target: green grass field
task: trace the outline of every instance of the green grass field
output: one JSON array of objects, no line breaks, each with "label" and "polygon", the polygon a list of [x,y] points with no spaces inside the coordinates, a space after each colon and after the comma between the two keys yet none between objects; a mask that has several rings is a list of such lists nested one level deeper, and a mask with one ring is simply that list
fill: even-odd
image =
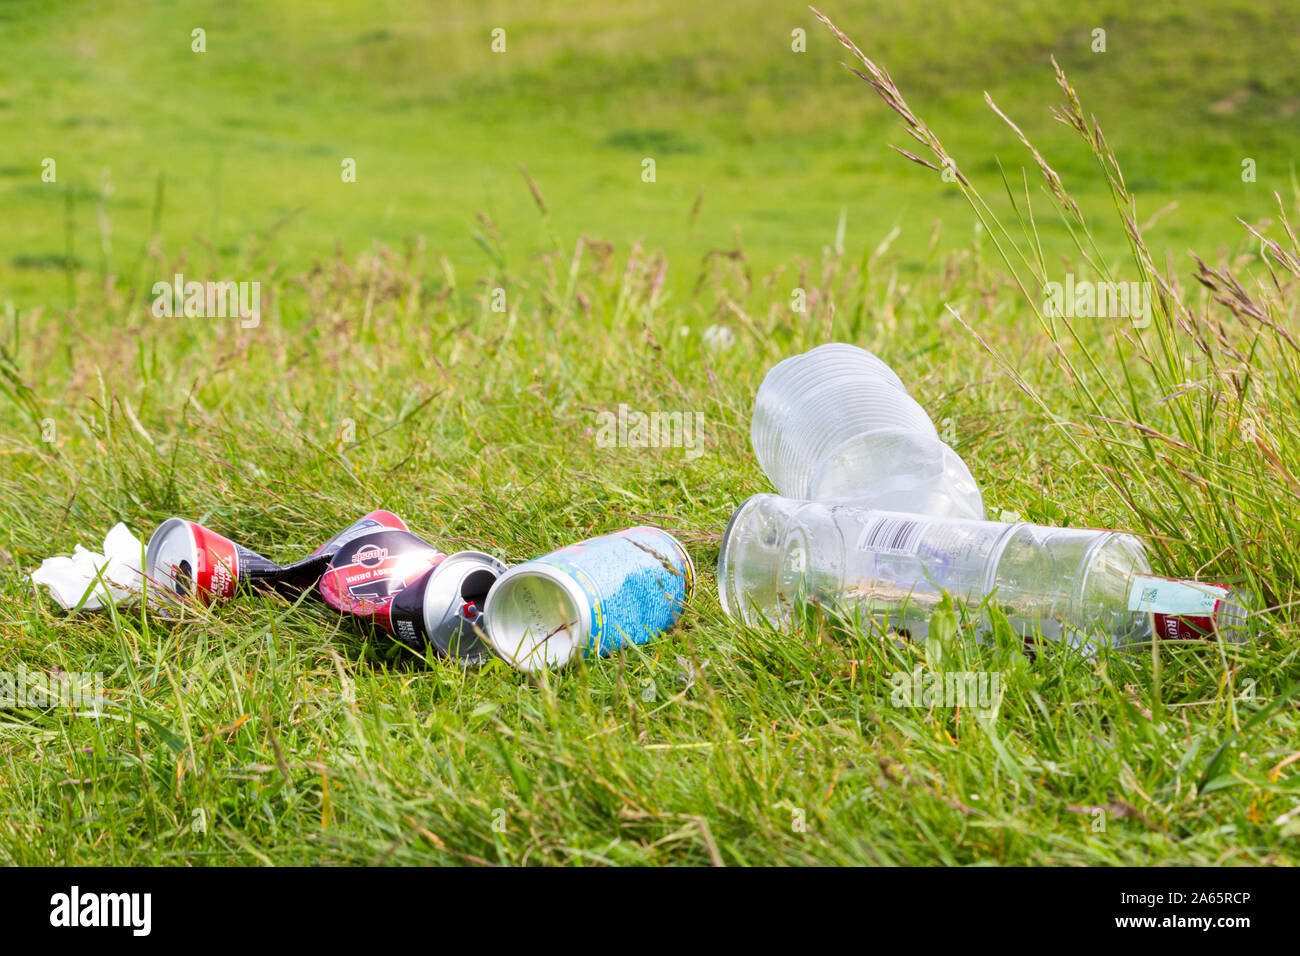
[{"label": "green grass field", "polygon": [[[1297,625],[1300,347],[1295,346],[1300,249],[1282,216],[1299,220],[1300,60],[1290,4],[1103,3],[829,4],[823,10],[890,74],[973,186],[948,181],[887,149],[890,142],[934,162],[871,88],[838,65],[850,56],[799,3],[522,3],[344,4],[7,3],[0,22],[0,672],[102,672],[108,706],[98,720],[53,707],[0,709],[0,861],[15,864],[926,864],[1289,864],[1300,858]],[[752,394],[772,363],[827,340],[854,341],[890,362],[971,465],[990,507],[1045,524],[1125,528],[1145,537],[1164,572],[1238,584],[1262,608],[1246,645],[1174,644],[1092,658],[1046,650],[1031,661],[1012,640],[979,644],[956,618],[925,647],[813,618],[796,635],[739,626],[721,613],[713,575],[722,528],[745,496],[770,489],[748,446]],[[312,603],[251,596],[170,621],[136,610],[68,616],[27,580],[44,556],[97,545],[119,519],[143,536],[174,513],[203,522],[275,559],[296,559],[365,511],[384,506],[443,549],[478,548],[517,562],[591,535],[648,522],[680,536],[702,574],[695,601],[677,630],[639,649],[533,679],[498,661],[476,668],[419,660]],[[1068,321],[1043,315],[1038,290],[1066,274],[1147,281],[1164,290],[1148,328],[1115,318]],[[1005,694],[995,718],[890,703],[891,675],[918,667],[999,673]],[[175,275],[261,282],[262,320],[154,317],[151,286]],[[704,451],[598,447],[597,416],[623,403],[640,410],[702,413]],[[1090,143],[1048,112],[1068,100],[1052,74],[1053,54],[1106,137]],[[1042,153],[1080,209],[1054,198],[1030,152],[982,99],[985,89]],[[710,345],[708,327],[725,326],[735,344]],[[1277,243],[1266,253],[1237,217]]]}]

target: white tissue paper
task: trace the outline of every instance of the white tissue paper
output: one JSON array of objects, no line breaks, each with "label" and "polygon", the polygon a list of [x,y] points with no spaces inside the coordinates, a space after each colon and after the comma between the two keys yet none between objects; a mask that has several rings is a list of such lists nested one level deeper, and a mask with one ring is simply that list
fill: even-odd
[{"label": "white tissue paper", "polygon": [[122,523],[117,523],[104,539],[102,555],[77,545],[72,557],[51,557],[44,560],[39,568],[30,575],[34,585],[44,585],[56,601],[65,609],[99,610],[109,604],[116,605],[139,597],[143,586],[142,562],[143,546],[137,537]]}]

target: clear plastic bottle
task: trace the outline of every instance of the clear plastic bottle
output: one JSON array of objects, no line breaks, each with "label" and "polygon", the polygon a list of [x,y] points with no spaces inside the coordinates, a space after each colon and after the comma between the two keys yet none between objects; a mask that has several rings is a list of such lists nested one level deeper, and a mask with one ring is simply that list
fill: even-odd
[{"label": "clear plastic bottle", "polygon": [[850,497],[885,509],[983,519],[984,507],[980,491],[963,460],[941,439],[927,413],[907,392],[899,378],[883,361],[864,349],[844,343],[829,343],[781,361],[767,373],[757,393],[751,425],[751,442],[760,465],[781,495],[817,500]]},{"label": "clear plastic bottle", "polygon": [[1160,637],[1193,638],[1217,632],[1230,641],[1244,638],[1245,609],[1229,587],[1152,576],[1144,545],[1135,537],[1119,532],[982,521],[880,511],[849,503],[801,501],[762,493],[745,501],[733,516],[723,537],[718,568],[719,592],[724,611],[753,625],[765,621],[787,627],[800,604],[809,602],[872,616],[881,624],[917,639],[925,635],[931,614],[945,591],[974,610],[988,598],[1001,609],[1013,629],[1023,636],[1080,645],[1124,645]]}]

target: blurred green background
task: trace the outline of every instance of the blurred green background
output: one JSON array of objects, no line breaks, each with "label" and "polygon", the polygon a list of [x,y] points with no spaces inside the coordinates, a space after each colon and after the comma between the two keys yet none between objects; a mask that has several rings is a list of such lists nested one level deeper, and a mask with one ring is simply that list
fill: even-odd
[{"label": "blurred green background", "polygon": [[[820,255],[845,215],[844,248],[855,256],[899,228],[892,250],[904,270],[971,241],[973,218],[954,187],[887,150],[911,142],[867,86],[838,65],[844,51],[800,2],[642,0],[613,4],[593,0],[435,3],[10,2],[0,7],[0,305],[65,307],[91,283],[152,284],[182,255],[195,278],[244,277],[239,269],[298,271],[340,247],[350,252],[418,237],[470,274],[514,267],[555,244],[570,248],[579,235],[667,251],[672,286],[691,285],[708,250],[742,247],[755,271]],[[1105,129],[1147,217],[1166,209],[1152,241],[1176,254],[1239,241],[1234,216],[1255,220],[1270,215],[1273,191],[1291,192],[1300,126],[1300,44],[1295,3],[1230,1],[1210,4],[991,0],[948,4],[827,0],[824,11],[885,67],[987,196],[1004,198],[997,161],[1017,180],[1028,157],[1013,135],[983,104],[983,89],[1034,139],[1086,207],[1107,202],[1089,156],[1048,113],[1060,99],[1048,58],[1055,55]],[[554,220],[548,226],[519,171],[523,163],[534,177]],[[56,160],[57,182],[41,181],[45,158]],[[341,179],[343,159],[356,160],[356,183]],[[1103,249],[1121,251],[1121,234],[1101,234]],[[1245,157],[1256,162],[1257,182],[1241,181]],[[1039,223],[1049,244],[1065,236],[1053,223]],[[645,158],[656,160],[656,182],[641,180]],[[195,28],[205,30],[206,53],[192,52]],[[505,30],[505,53],[491,49],[496,28]],[[1097,28],[1105,29],[1106,52],[1092,51]]]}]

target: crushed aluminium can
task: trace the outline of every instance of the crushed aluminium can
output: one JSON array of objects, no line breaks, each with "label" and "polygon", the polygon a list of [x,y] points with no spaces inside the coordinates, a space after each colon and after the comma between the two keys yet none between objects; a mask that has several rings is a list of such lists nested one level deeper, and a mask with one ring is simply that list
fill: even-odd
[{"label": "crushed aluminium can", "polygon": [[380,528],[406,529],[405,522],[390,512],[376,509],[337,534],[302,561],[282,566],[198,523],[175,517],[165,520],[150,538],[146,551],[146,576],[166,594],[182,598],[194,597],[204,603],[231,599],[239,589],[272,590],[293,596],[314,585],[338,549],[358,536]]},{"label": "crushed aluminium can", "polygon": [[438,656],[458,659],[471,663],[481,661],[492,654],[485,635],[484,610],[488,593],[507,569],[503,561],[483,552],[467,550],[450,554],[422,578],[417,579],[395,596],[389,609],[388,624],[394,636],[413,650],[423,651],[426,644],[431,645]]},{"label": "crushed aluminium can", "polygon": [[409,531],[383,530],[360,535],[344,544],[331,559],[320,580],[319,589],[325,604],[384,630],[412,650],[421,652],[431,645],[437,656],[473,661],[486,656],[487,649],[481,638],[483,607],[487,593],[506,567],[499,560],[480,552],[466,551],[448,555]]},{"label": "crushed aluminium can", "polygon": [[338,533],[314,551],[308,557],[285,568],[286,576],[292,577],[294,584],[303,589],[313,587],[317,583],[332,559],[341,548],[363,535],[387,529],[408,532],[409,528],[403,519],[386,510],[377,509],[370,512]]},{"label": "crushed aluminium can", "polygon": [[496,654],[528,672],[562,665],[576,655],[603,654],[631,644],[641,644],[675,626],[695,591],[695,570],[687,551],[673,536],[659,529],[642,526],[577,543],[513,567],[499,578],[489,594],[485,610],[488,640]]}]

